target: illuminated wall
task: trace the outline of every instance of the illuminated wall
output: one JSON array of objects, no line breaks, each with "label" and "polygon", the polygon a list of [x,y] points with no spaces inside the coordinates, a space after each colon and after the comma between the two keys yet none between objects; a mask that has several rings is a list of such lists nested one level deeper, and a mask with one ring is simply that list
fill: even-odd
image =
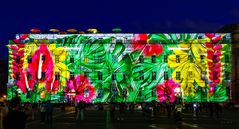
[{"label": "illuminated wall", "polygon": [[184,102],[226,101],[230,92],[231,54],[231,41],[230,34],[213,34],[209,33],[177,34],[171,34],[82,34],[72,35],[42,34],[29,34],[17,35],[15,39],[10,41],[9,48],[9,81],[13,82],[13,85],[8,87],[8,98],[10,99],[17,93],[21,96],[24,101],[35,102],[41,100],[48,100],[61,101],[67,99],[90,102],[108,102],[112,101],[117,102],[150,102],[154,100],[162,102],[167,99],[172,102],[181,97]]}]

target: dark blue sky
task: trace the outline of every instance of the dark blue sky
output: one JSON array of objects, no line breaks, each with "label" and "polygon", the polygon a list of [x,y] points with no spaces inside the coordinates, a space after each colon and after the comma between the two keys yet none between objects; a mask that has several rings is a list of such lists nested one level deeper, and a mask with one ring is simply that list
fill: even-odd
[{"label": "dark blue sky", "polygon": [[13,39],[16,33],[28,33],[31,28],[38,28],[42,30],[47,30],[50,28],[58,28],[61,30],[65,30],[68,28],[74,28],[85,31],[88,28],[93,27],[97,28],[102,32],[111,32],[111,28],[118,27],[123,28],[123,32],[153,32],[151,33],[160,32],[214,32],[226,24],[239,23],[239,1],[237,0],[218,1],[214,0],[37,0],[1,0],[0,5],[0,59],[7,59],[7,49],[5,46],[8,42],[9,39]]}]

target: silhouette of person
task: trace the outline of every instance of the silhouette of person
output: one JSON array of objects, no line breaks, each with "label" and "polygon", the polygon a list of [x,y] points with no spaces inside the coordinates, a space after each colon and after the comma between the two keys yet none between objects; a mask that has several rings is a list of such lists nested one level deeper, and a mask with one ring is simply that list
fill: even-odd
[{"label": "silhouette of person", "polygon": [[16,97],[12,99],[10,105],[11,109],[7,115],[4,119],[3,128],[6,129],[24,129],[26,128],[26,124],[27,116],[24,112],[21,111],[21,99],[18,97]]}]

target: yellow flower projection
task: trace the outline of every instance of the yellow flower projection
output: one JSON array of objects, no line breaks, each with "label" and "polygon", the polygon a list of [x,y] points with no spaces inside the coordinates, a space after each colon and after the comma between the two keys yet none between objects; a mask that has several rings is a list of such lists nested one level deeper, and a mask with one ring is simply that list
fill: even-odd
[{"label": "yellow flower projection", "polygon": [[26,70],[28,66],[29,62],[30,59],[31,61],[31,58],[35,51],[37,50],[38,46],[37,44],[33,43],[29,44],[26,44],[24,50],[25,50],[24,55],[24,61],[23,66],[24,70]]},{"label": "yellow flower projection", "polygon": [[51,44],[49,45],[48,46],[48,47],[52,54],[54,62],[54,70],[55,74],[59,74],[60,76],[60,83],[61,81],[60,85],[61,85],[60,87],[62,88],[61,86],[65,86],[66,86],[66,82],[67,78],[69,78],[70,75],[68,69],[67,65],[63,63],[66,60],[67,56],[67,50],[63,47],[57,47],[56,44]]},{"label": "yellow flower projection", "polygon": [[176,82],[181,83],[181,87],[183,91],[186,96],[194,96],[196,91],[194,83],[195,82],[201,87],[205,87],[204,77],[201,75],[204,75],[206,70],[206,64],[204,60],[206,54],[206,50],[205,46],[202,42],[197,39],[195,39],[186,44],[187,43],[183,43],[179,44],[179,50],[178,48],[174,50],[173,49],[173,54],[168,56],[168,61],[169,67],[174,68],[174,72],[172,73],[172,77]]}]

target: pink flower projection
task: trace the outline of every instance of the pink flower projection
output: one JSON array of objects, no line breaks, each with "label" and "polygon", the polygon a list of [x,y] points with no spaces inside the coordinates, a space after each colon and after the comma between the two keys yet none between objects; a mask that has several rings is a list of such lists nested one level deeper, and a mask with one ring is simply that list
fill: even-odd
[{"label": "pink flower projection", "polygon": [[220,57],[222,54],[220,51],[222,48],[222,44],[216,44],[222,39],[221,35],[216,37],[214,33],[207,33],[205,34],[210,40],[211,41],[206,43],[207,51],[207,63],[209,71],[209,80],[211,80],[211,83],[209,84],[210,88],[209,91],[209,95],[212,95],[215,91],[216,86],[221,80],[220,81],[221,71],[221,65],[222,67],[220,60],[221,60]]},{"label": "pink flower projection", "polygon": [[173,79],[169,79],[162,83],[157,85],[156,88],[156,92],[158,96],[158,100],[161,102],[165,101],[168,97],[170,100],[170,102],[174,102],[175,100],[175,88],[179,88],[180,86],[181,85],[175,82],[174,81]]},{"label": "pink flower projection", "polygon": [[141,51],[142,50],[145,56],[160,55],[162,54],[163,50],[163,49],[162,45],[158,44],[150,44],[148,43],[148,39],[149,39],[147,34],[136,34],[132,41],[132,47],[134,51],[139,50]]},{"label": "pink flower projection", "polygon": [[88,78],[89,77],[87,77],[83,75],[78,75],[73,79],[75,80],[70,80],[70,78],[67,82],[67,89],[66,87],[65,92],[74,91],[75,91],[76,95],[76,97],[75,95],[77,101],[80,101],[91,102],[92,100],[95,96],[95,89],[91,84]]},{"label": "pink flower projection", "polygon": [[79,101],[81,100],[88,103],[89,102],[91,102],[95,95],[95,88],[92,86],[87,86],[84,90],[80,90],[78,95],[77,93],[76,96],[76,100],[80,100]]}]

